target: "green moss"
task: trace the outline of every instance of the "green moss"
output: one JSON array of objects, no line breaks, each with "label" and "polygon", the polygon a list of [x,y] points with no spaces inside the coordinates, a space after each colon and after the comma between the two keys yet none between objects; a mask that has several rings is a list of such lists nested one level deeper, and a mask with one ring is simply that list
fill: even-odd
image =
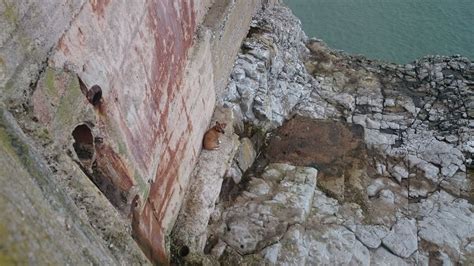
[{"label": "green moss", "polygon": [[8,155],[12,157],[16,157],[16,155],[15,151],[12,146],[11,148],[10,141],[10,140],[9,136],[5,130],[5,128],[1,120],[0,123],[0,146],[1,146],[3,151],[7,153]]},{"label": "green moss", "polygon": [[10,156],[17,159],[25,168],[30,175],[35,178],[39,185],[42,186],[48,183],[48,177],[43,175],[40,171],[37,164],[31,156],[29,147],[13,132],[11,128],[7,127],[7,123],[4,119],[3,109],[0,109],[0,143]]},{"label": "green moss", "polygon": [[55,73],[53,69],[49,68],[47,68],[45,72],[45,84],[47,91],[47,92],[50,96],[54,96],[56,94],[55,81]]},{"label": "green moss", "polygon": [[12,79],[11,79],[7,81],[4,87],[4,95],[12,95],[12,93],[14,90],[13,83]]},{"label": "green moss", "polygon": [[35,131],[35,136],[42,141],[47,142],[49,142],[51,140],[51,136],[47,128],[41,128]]},{"label": "green moss", "polygon": [[27,249],[24,241],[8,241],[9,236],[10,234],[5,223],[4,225],[5,220],[0,221],[0,265],[24,265],[28,264],[27,257],[25,254],[28,254],[28,249]]},{"label": "green moss", "polygon": [[[10,222],[9,215],[4,219],[0,219],[0,265],[20,265],[27,264],[26,256],[23,254],[28,254],[28,243],[24,241],[13,241],[9,240],[11,233],[6,226]],[[23,161],[30,162],[28,159],[26,154],[18,154],[18,152],[28,152],[25,146],[19,144],[17,140],[13,138],[3,120],[3,110],[0,109],[0,152],[10,157],[15,161]],[[3,197],[0,197],[0,207],[6,206],[7,203],[3,201]],[[0,173],[1,175],[6,173]],[[1,211],[4,211],[2,207]]]},{"label": "green moss", "polygon": [[12,157],[17,157],[23,162],[29,164],[30,160],[28,157],[29,150],[27,146],[22,143],[7,129],[5,121],[3,121],[3,110],[0,110],[0,143],[5,151]]},{"label": "green moss", "polygon": [[17,23],[18,19],[18,13],[15,5],[12,3],[9,4],[6,0],[3,0],[4,10],[4,16],[7,20],[9,22],[14,25],[15,24]]},{"label": "green moss", "polygon": [[[62,129],[63,128],[74,123],[74,114],[78,112],[81,101],[82,94],[79,83],[76,76],[72,74],[65,72],[59,72],[52,68],[48,67],[45,72],[43,81],[47,95],[53,98],[58,96],[61,97],[56,111],[57,117],[57,121]],[[66,84],[66,87],[64,93],[60,95],[58,89],[59,84],[55,81],[59,79],[59,78],[64,79]]]},{"label": "green moss", "polygon": [[[8,1],[4,0],[3,1],[4,10],[3,14],[6,20],[11,26],[16,27],[20,23],[19,19],[19,15],[16,4],[12,3],[8,3]],[[28,48],[31,42],[31,39],[26,35],[25,35],[23,31],[18,31],[17,37],[21,47],[24,49]]]},{"label": "green moss", "polygon": [[77,113],[80,109],[82,93],[80,90],[80,86],[78,81],[76,77],[70,74],[67,87],[58,107],[56,113],[58,119],[56,120],[59,124],[56,126],[62,127],[66,126],[70,126],[74,123],[74,119]]},{"label": "green moss", "polygon": [[117,141],[118,151],[120,155],[127,155],[127,151],[126,147],[124,143],[120,141]]}]

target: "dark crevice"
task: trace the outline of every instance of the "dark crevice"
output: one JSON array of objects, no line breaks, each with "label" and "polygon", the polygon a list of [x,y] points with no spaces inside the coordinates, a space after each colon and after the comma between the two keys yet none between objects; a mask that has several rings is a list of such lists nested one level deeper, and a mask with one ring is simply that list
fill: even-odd
[{"label": "dark crevice", "polygon": [[80,124],[72,131],[72,136],[74,140],[73,147],[79,161],[78,163],[82,170],[97,187],[115,207],[127,214],[128,210],[127,209],[127,193],[123,191],[115,185],[107,173],[107,169],[100,165],[96,159],[95,150],[95,144],[101,143],[102,139],[98,137],[95,139],[89,126],[85,124]]},{"label": "dark crevice", "polygon": [[74,142],[73,146],[77,156],[79,160],[83,163],[85,167],[90,167],[94,156],[94,139],[90,128],[86,124],[81,124],[74,129],[72,133],[73,139],[74,137]]}]

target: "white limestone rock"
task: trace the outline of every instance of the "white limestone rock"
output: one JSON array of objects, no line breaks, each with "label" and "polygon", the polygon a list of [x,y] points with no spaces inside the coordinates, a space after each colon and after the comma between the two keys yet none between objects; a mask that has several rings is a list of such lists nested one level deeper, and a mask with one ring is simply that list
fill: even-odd
[{"label": "white limestone rock", "polygon": [[313,201],[313,197],[316,185],[317,170],[313,168],[301,167],[296,167],[286,164],[270,164],[266,169],[261,178],[254,178],[248,183],[248,188],[236,201],[234,205],[224,211],[222,215],[222,220],[221,229],[219,233],[221,238],[229,245],[241,254],[249,254],[279,239],[286,233],[288,225],[296,223],[303,224],[310,212]]},{"label": "white limestone rock", "polygon": [[395,255],[384,248],[380,247],[374,252],[372,254],[371,264],[369,265],[376,266],[384,266],[388,265],[395,266],[402,266],[409,265],[403,259]]},{"label": "white limestone rock", "polygon": [[362,242],[363,244],[369,248],[375,249],[379,247],[382,243],[382,239],[389,233],[389,229],[384,226],[380,225],[358,225],[356,229],[355,234],[358,240]]},{"label": "white limestone rock", "polygon": [[439,247],[439,249],[456,258],[462,254],[465,247],[474,236],[474,206],[463,199],[456,199],[444,191],[437,192],[427,199],[420,203],[422,219],[419,222],[419,234],[421,239],[434,244]]},{"label": "white limestone rock", "polygon": [[343,226],[328,225],[322,228],[318,228],[311,230],[307,230],[306,239],[305,237],[308,249],[308,257],[306,260],[307,265],[347,265],[351,264],[358,265],[370,265],[370,255],[369,250],[356,239],[354,234]]},{"label": "white limestone rock", "polygon": [[286,233],[280,241],[276,245],[280,247],[279,252],[277,259],[277,264],[284,265],[306,265],[306,259],[308,255],[308,247],[305,243],[305,228],[298,224],[290,227]]},{"label": "white limestone rock", "polygon": [[403,166],[401,165],[397,165],[393,167],[390,172],[393,177],[400,183],[402,180],[403,179],[407,179],[409,175],[409,173],[407,169]]},{"label": "white limestone rock", "polygon": [[395,224],[390,232],[382,241],[385,246],[391,251],[395,254],[403,258],[407,258],[415,252],[418,248],[417,229],[416,225],[416,221],[413,219],[402,218]]}]

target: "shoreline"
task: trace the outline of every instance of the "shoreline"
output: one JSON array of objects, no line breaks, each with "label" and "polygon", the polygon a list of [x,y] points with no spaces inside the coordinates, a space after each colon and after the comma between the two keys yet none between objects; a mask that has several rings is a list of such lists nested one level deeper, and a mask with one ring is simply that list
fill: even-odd
[{"label": "shoreline", "polygon": [[302,22],[302,27],[309,36],[323,39],[332,47],[337,47],[347,51],[352,54],[362,54],[369,58],[402,64],[410,63],[426,55],[441,55],[449,56],[461,54],[467,57],[472,61],[474,56],[472,41],[473,32],[468,24],[469,18],[465,11],[474,8],[474,4],[465,1],[454,4],[449,4],[440,2],[432,3],[428,1],[376,2],[363,0],[342,2],[292,0],[284,2]]}]

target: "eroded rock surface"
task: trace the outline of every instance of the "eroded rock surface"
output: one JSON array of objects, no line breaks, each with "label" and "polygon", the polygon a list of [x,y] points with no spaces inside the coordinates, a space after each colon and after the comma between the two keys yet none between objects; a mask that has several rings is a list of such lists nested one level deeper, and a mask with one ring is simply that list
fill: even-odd
[{"label": "eroded rock surface", "polygon": [[[246,182],[238,185],[241,191],[236,197],[222,197],[210,227],[207,252],[224,262],[249,262],[298,265],[310,264],[421,265],[436,263],[473,263],[474,218],[473,169],[474,143],[474,64],[464,57],[429,56],[406,65],[382,63],[332,50],[319,40],[306,38],[298,21],[287,8],[278,6],[258,14],[235,64],[227,92],[220,98],[220,103],[231,108],[244,123],[260,129],[267,145],[255,166],[240,176]],[[316,168],[320,174],[313,178]]]}]

